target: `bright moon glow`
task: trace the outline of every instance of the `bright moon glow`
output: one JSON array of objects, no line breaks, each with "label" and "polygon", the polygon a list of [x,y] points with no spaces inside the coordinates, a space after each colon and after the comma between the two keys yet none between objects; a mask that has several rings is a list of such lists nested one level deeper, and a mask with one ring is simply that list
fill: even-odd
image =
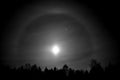
[{"label": "bright moon glow", "polygon": [[56,45],[54,47],[53,45],[52,51],[54,55],[58,55],[58,54],[60,51],[59,47]]}]

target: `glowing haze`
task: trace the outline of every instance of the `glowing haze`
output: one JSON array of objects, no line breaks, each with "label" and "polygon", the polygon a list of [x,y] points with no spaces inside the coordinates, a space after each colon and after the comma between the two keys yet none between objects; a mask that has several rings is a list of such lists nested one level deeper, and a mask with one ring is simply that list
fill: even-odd
[{"label": "glowing haze", "polygon": [[[14,15],[10,20],[7,26],[8,26],[12,29],[7,30],[10,31],[4,35],[4,53],[2,59],[4,63],[5,64],[9,64],[14,66],[16,65],[18,66],[27,63],[41,65],[39,66],[55,67],[53,66],[60,67],[64,65],[64,64],[68,64],[70,67],[77,68],[87,68],[91,59],[93,58],[98,60],[98,61],[102,62],[103,65],[106,65],[111,60],[114,64],[116,60],[116,55],[113,55],[113,51],[115,51],[115,47],[116,47],[115,43],[113,42],[109,32],[103,23],[99,16],[97,16],[92,8],[89,8],[87,4],[83,4],[79,2],[72,1],[66,2],[68,1],[61,1],[57,0],[56,2],[54,1],[35,1],[31,3],[25,4],[14,12]],[[112,47],[114,44],[114,48]]]}]

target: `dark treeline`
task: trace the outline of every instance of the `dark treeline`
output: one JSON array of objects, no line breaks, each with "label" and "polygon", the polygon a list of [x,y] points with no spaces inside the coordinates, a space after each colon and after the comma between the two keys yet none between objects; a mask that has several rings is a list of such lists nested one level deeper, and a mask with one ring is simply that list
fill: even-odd
[{"label": "dark treeline", "polygon": [[100,80],[104,79],[108,80],[111,79],[118,80],[120,71],[120,66],[118,65],[114,65],[114,66],[110,64],[107,67],[103,68],[101,67],[100,63],[95,60],[92,60],[90,64],[90,71],[84,70],[76,70],[69,68],[66,64],[62,67],[64,68],[58,69],[55,67],[51,69],[49,69],[46,67],[43,71],[40,66],[39,68],[37,65],[35,65],[25,64],[25,65],[18,68],[11,68],[7,66],[0,66],[0,77],[3,79],[20,80],[26,79],[28,80],[32,80],[30,79],[35,80]]}]

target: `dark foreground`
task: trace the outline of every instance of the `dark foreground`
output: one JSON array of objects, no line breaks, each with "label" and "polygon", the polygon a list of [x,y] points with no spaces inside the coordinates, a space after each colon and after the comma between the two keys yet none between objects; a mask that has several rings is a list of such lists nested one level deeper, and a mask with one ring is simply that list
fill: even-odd
[{"label": "dark foreground", "polygon": [[109,66],[103,69],[100,64],[95,61],[93,61],[90,66],[90,71],[79,70],[75,70],[70,68],[66,65],[62,66],[64,67],[60,69],[58,69],[55,67],[52,69],[48,69],[47,67],[43,70],[39,67],[38,67],[35,65],[25,64],[25,65],[18,68],[12,68],[5,66],[0,66],[0,79],[3,80],[9,80],[7,79],[14,80],[24,80],[22,79],[31,80],[103,80],[101,79],[108,80],[120,80],[118,79],[120,76],[120,66],[118,65],[115,66],[111,65],[107,65]]}]

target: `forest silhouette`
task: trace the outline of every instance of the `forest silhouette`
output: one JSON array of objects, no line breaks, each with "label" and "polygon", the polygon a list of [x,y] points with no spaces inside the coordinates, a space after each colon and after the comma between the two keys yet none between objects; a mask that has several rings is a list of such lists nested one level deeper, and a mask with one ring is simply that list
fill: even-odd
[{"label": "forest silhouette", "polygon": [[107,67],[103,68],[100,63],[93,59],[93,61],[92,59],[90,64],[89,68],[90,66],[90,71],[86,70],[75,70],[71,68],[66,64],[60,69],[59,69],[55,67],[50,69],[49,70],[46,66],[43,71],[41,68],[42,67],[35,65],[37,64],[32,65],[28,64],[23,65],[17,68],[11,68],[8,66],[0,66],[0,74],[2,79],[4,79],[9,80],[7,79],[16,80],[21,80],[25,79],[30,80],[100,80],[104,79],[108,80],[111,79],[118,80],[119,77],[120,67],[119,65],[113,65],[109,64]]}]

